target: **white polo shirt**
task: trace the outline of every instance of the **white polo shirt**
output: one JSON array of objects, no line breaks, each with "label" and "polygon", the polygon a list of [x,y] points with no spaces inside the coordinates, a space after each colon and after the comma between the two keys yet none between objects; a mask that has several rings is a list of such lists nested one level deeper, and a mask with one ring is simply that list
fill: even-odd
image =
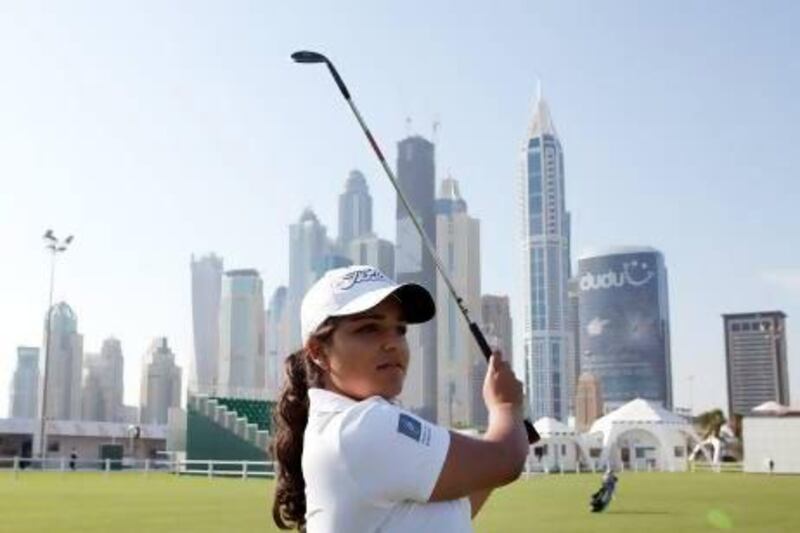
[{"label": "white polo shirt", "polygon": [[373,532],[471,532],[471,507],[468,498],[432,503],[427,502],[443,467],[451,436],[446,429],[429,423],[377,396],[358,402],[327,390],[312,388],[309,392],[310,406],[308,423],[304,436],[302,468],[306,484],[307,528],[308,533],[335,532],[350,533]]}]

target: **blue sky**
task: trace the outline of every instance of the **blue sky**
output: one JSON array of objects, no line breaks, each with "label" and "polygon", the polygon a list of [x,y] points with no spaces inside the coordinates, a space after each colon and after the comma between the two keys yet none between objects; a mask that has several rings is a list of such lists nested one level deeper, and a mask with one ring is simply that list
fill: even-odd
[{"label": "blue sky", "polygon": [[352,167],[364,171],[374,198],[376,230],[394,240],[394,197],[346,107],[323,70],[292,65],[287,56],[300,47],[322,50],[337,62],[368,122],[393,161],[396,142],[410,131],[428,136],[438,119],[437,172],[457,178],[472,214],[482,220],[483,292],[506,293],[519,305],[516,194],[520,152],[539,78],[565,150],[567,204],[573,215],[574,257],[588,247],[616,244],[648,244],[663,251],[669,271],[675,403],[700,409],[725,403],[722,312],[781,309],[789,315],[788,343],[794,395],[800,401],[800,270],[797,129],[800,118],[799,8],[795,2],[504,2],[307,2],[301,7],[275,2],[7,2],[0,5],[0,243],[0,414],[5,414],[16,345],[39,344],[47,298],[47,259],[39,238],[46,227],[76,235],[75,245],[58,265],[56,295],[75,308],[87,351],[97,351],[106,335],[120,337],[126,359],[126,401],[138,402],[139,361],[152,336],[167,335],[186,371],[191,351],[189,255],[212,250],[224,256],[226,268],[253,267],[262,271],[267,296],[288,277],[288,226],[310,205],[335,234],[337,198]]}]

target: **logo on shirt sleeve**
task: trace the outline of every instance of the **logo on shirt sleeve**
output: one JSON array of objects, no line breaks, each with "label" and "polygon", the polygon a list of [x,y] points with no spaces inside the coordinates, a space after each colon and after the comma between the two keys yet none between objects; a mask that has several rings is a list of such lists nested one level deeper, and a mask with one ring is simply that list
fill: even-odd
[{"label": "logo on shirt sleeve", "polygon": [[430,441],[430,428],[429,428],[416,418],[404,413],[399,413],[397,432],[425,445],[429,445]]},{"label": "logo on shirt sleeve", "polygon": [[420,441],[422,430],[422,425],[420,421],[404,413],[400,413],[398,423],[398,432],[418,442]]}]

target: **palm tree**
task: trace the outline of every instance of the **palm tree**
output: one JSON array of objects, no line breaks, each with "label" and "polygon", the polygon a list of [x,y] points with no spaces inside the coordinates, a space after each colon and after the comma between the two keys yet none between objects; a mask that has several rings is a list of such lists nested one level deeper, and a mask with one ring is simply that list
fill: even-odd
[{"label": "palm tree", "polygon": [[707,411],[700,414],[695,418],[695,422],[701,430],[704,439],[712,435],[719,438],[721,427],[726,423],[726,419],[721,409],[717,408],[712,410]]}]

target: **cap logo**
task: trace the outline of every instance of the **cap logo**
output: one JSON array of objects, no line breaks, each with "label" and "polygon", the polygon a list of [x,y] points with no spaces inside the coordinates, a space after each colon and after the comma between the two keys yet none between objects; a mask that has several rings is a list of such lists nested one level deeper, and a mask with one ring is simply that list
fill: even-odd
[{"label": "cap logo", "polygon": [[360,283],[375,281],[390,281],[380,270],[373,268],[365,268],[367,269],[355,270],[347,273],[338,281],[336,283],[334,287],[341,291],[345,291]]}]

